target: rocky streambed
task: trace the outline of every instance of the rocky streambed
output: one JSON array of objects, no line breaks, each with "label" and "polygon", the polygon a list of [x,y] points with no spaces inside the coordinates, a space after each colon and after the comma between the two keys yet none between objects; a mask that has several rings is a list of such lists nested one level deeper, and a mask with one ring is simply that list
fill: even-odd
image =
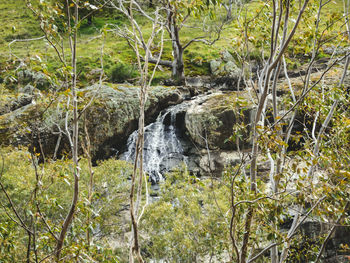
[{"label": "rocky streambed", "polygon": [[[169,144],[174,145],[174,136],[178,145],[168,149],[155,148],[152,159],[163,158],[155,163],[157,173],[163,173],[181,165],[185,162],[190,172],[197,175],[220,174],[226,165],[233,164],[240,160],[236,150],[249,151],[250,145],[249,131],[251,121],[254,117],[256,101],[255,89],[247,87],[238,89],[235,83],[236,77],[231,77],[229,82],[226,77],[212,79],[207,77],[187,78],[187,85],[183,87],[167,86],[151,87],[145,109],[146,125],[150,125],[146,133],[155,141],[154,132],[163,145]],[[66,136],[66,119],[69,124],[71,116],[67,118],[65,104],[66,98],[64,94],[53,95],[42,90],[43,85],[49,85],[47,80],[33,76],[26,71],[18,76],[21,85],[16,92],[0,102],[0,139],[2,145],[26,145],[48,157],[59,157],[69,152],[69,143]],[[83,140],[86,130],[91,141],[91,154],[94,161],[108,158],[116,155],[120,157],[132,147],[129,138],[137,128],[139,113],[138,88],[130,85],[116,84],[105,84],[101,86],[95,85],[80,89],[79,94],[79,103],[82,109],[89,104],[85,111],[81,113],[81,122],[80,129]],[[281,91],[288,88],[285,80],[281,79],[279,86]],[[297,77],[292,80],[294,86],[302,85]],[[330,81],[334,81],[337,74],[332,73]],[[156,144],[148,139],[148,145],[152,146]],[[295,130],[303,129],[296,125]],[[159,135],[167,137],[160,139]],[[160,125],[155,124],[160,121]]]},{"label": "rocky streambed", "polygon": [[[213,81],[208,78],[195,78],[187,80],[187,86],[183,87],[159,86],[151,88],[145,109],[146,121],[146,136],[145,149],[146,170],[155,183],[168,172],[185,164],[190,173],[198,176],[214,175],[219,176],[226,166],[235,164],[241,160],[237,150],[250,151],[250,125],[255,113],[255,90],[249,87],[237,89],[236,85],[225,78]],[[41,153],[41,158],[58,158],[69,152],[69,144],[65,134],[67,130],[65,121],[70,122],[70,115],[66,119],[65,94],[51,95],[39,89],[35,83],[44,83],[35,77],[35,82],[21,86],[15,94],[9,95],[0,102],[0,139],[1,145],[27,146]],[[91,141],[91,153],[94,161],[115,156],[122,159],[132,160],[135,135],[138,123],[139,111],[138,88],[133,86],[105,84],[101,86],[93,85],[79,90],[80,105],[90,104],[81,115],[81,139],[85,138],[87,132]],[[337,247],[342,243],[349,241],[348,230],[340,229],[332,239],[331,245]],[[317,222],[308,221],[304,224],[302,230],[308,235],[322,230],[322,226]],[[302,85],[299,78],[292,79],[294,86]],[[329,82],[334,81],[339,74],[332,72]],[[285,80],[281,80],[279,86],[288,88]],[[327,253],[333,256],[331,247]],[[303,129],[297,126],[293,129]],[[245,128],[239,130],[240,126]]]},{"label": "rocky streambed", "polygon": [[[223,91],[210,87],[203,82],[191,81],[195,84],[184,87],[170,87],[164,86],[152,87],[146,105],[146,126],[157,122],[157,118],[168,111],[160,120],[164,125],[163,129],[172,129],[182,149],[181,156],[175,154],[163,156],[164,162],[160,165],[162,173],[180,165],[185,159],[191,172],[196,173],[220,172],[226,164],[237,158],[229,152],[235,149],[235,144],[228,140],[232,133],[232,127],[237,121],[235,114],[242,107],[232,108],[230,99],[238,99],[239,94],[234,91]],[[66,136],[66,119],[69,124],[71,117],[66,118],[65,95],[51,96],[29,83],[15,94],[11,95],[0,103],[0,139],[2,145],[27,146],[39,152],[45,157],[59,157],[69,151],[69,143]],[[91,143],[91,153],[94,160],[105,159],[126,152],[128,147],[127,142],[130,135],[137,129],[139,113],[138,88],[133,86],[125,85],[96,85],[80,89],[80,104],[82,108],[91,102],[90,106],[81,115],[81,124],[80,128],[82,139],[87,130]],[[254,108],[246,104],[244,120],[248,123]],[[211,152],[212,160],[208,157],[208,148]],[[173,140],[172,135],[167,134],[168,140]],[[212,164],[208,165],[209,160]]]}]

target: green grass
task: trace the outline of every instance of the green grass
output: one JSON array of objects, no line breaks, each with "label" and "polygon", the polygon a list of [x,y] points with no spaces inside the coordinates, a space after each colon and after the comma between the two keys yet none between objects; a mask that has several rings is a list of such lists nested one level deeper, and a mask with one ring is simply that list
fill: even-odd
[{"label": "green grass", "polygon": [[[136,62],[135,55],[125,40],[110,32],[104,40],[98,36],[101,29],[107,24],[115,24],[122,27],[126,22],[120,14],[114,12],[102,15],[98,14],[93,17],[91,25],[85,22],[81,25],[78,43],[78,66],[84,83],[89,81],[88,75],[90,71],[100,67],[101,46],[104,41],[104,67],[108,70],[118,63],[132,64]],[[24,0],[16,0],[12,1],[0,0],[0,13],[2,18],[0,22],[0,63],[7,61],[10,57],[8,44],[13,40],[42,36],[38,23],[31,11],[26,8]],[[202,43],[194,43],[184,52],[185,66],[185,72],[187,76],[206,75],[210,74],[209,65],[210,60],[219,57],[222,50],[227,49],[238,59],[242,54],[242,31],[235,21],[226,26],[221,38],[214,45],[208,46]],[[49,71],[54,72],[60,65],[53,49],[43,40],[25,42],[16,42],[11,45],[11,49],[14,55],[12,59],[16,57],[31,63],[33,57],[39,57],[42,62],[46,64]],[[256,23],[251,23],[250,48],[254,58],[259,60],[259,55],[262,49],[266,49],[265,56],[268,52],[262,41],[269,34],[262,30],[269,27],[262,16],[260,24]],[[202,35],[200,20],[191,19],[191,28],[184,28],[180,33],[183,43],[187,42],[194,36]],[[325,14],[342,13],[342,0],[336,0],[325,8]],[[296,49],[307,41],[302,34],[307,28],[308,24],[300,27],[300,34],[292,44],[292,49]],[[257,1],[252,1],[248,7],[248,19],[252,17],[263,5]],[[162,80],[170,77],[170,70],[163,67],[163,71],[157,72],[154,83],[158,83]],[[171,44],[169,40],[164,45],[163,59],[171,59]],[[145,35],[150,34],[151,29],[147,24],[146,18],[138,17],[139,23],[143,25]],[[69,54],[68,43],[65,42],[66,54]],[[160,48],[155,46],[156,50]]]},{"label": "green grass", "polygon": [[2,54],[4,51],[4,47],[10,42],[14,39],[23,39],[28,38],[35,37],[40,35],[40,29],[37,22],[32,14],[30,10],[27,9],[24,0],[16,0],[10,1],[4,0],[0,0],[0,13],[1,17],[0,22],[0,47]]},{"label": "green grass", "polygon": [[[10,58],[8,44],[14,39],[19,38],[28,38],[37,37],[42,35],[38,23],[30,12],[32,11],[26,9],[24,0],[17,0],[13,3],[8,4],[6,0],[0,0],[1,14],[7,17],[12,17],[9,24],[2,20],[0,25],[3,29],[0,33],[2,40],[0,43],[0,52],[1,62]],[[121,27],[125,22],[120,14],[115,13],[108,16],[97,16],[93,17],[91,26],[85,22],[81,25],[78,43],[78,57],[80,70],[88,71],[101,66],[99,60],[101,52],[102,38],[96,38],[103,27],[107,24],[115,24]],[[185,70],[186,74],[192,76],[209,74],[209,61],[219,56],[219,52],[225,48],[229,48],[231,44],[229,38],[223,39],[213,46],[208,46],[198,43],[194,43],[185,53]],[[49,71],[54,71],[59,67],[59,63],[53,49],[43,40],[38,41],[22,42],[16,42],[11,45],[11,49],[14,55],[12,58],[17,57],[29,61],[31,57],[38,56],[42,61],[46,63]],[[128,63],[130,64],[135,63],[135,55],[125,40],[109,32],[105,40],[104,51],[104,58],[105,68],[107,69],[119,62]],[[181,32],[183,42],[189,41],[193,35],[201,35],[201,30],[197,28],[195,29],[186,29]],[[155,83],[170,77],[170,70],[163,67],[163,71],[158,72],[155,77]],[[171,42],[167,41],[164,46],[163,59],[171,59]],[[151,30],[147,25],[147,19],[139,18],[139,23],[145,25],[144,29],[145,35],[149,34]],[[12,25],[21,25],[16,27],[16,34],[12,33]],[[11,15],[19,9],[21,14],[14,16]],[[66,43],[66,53],[69,54],[68,43]],[[193,25],[200,26],[194,20]]]}]

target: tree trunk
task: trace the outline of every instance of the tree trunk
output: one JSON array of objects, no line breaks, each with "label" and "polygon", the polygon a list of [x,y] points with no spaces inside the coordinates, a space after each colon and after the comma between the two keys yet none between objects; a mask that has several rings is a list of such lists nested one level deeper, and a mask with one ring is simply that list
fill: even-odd
[{"label": "tree trunk", "polygon": [[184,80],[185,80],[184,69],[183,50],[181,47],[177,47],[175,44],[176,47],[173,47],[174,53],[174,59],[172,63],[172,76],[179,84],[183,84]]},{"label": "tree trunk", "polygon": [[178,85],[179,84],[184,84],[185,79],[184,72],[184,65],[183,54],[184,50],[182,45],[181,44],[179,34],[179,29],[177,24],[176,23],[176,16],[175,12],[174,7],[169,4],[168,6],[167,21],[168,25],[167,29],[169,33],[172,44],[173,57],[172,68],[172,78],[174,78]]},{"label": "tree trunk", "polygon": [[233,0],[229,0],[228,4],[226,5],[225,6],[227,12],[226,17],[226,21],[228,21],[232,19],[232,10]]},{"label": "tree trunk", "polygon": [[[69,41],[71,50],[72,58],[72,82],[71,93],[73,109],[73,115],[72,128],[73,132],[71,137],[68,129],[67,132],[71,146],[72,155],[72,159],[74,167],[74,185],[72,201],[71,206],[62,226],[57,242],[56,247],[56,261],[59,262],[65,238],[70,225],[71,225],[76,209],[79,196],[79,182],[80,172],[78,151],[79,139],[79,127],[78,106],[78,102],[76,86],[77,82],[77,53],[76,55],[77,47],[77,24],[75,22],[74,27],[74,31],[73,35],[69,37]],[[79,6],[75,5],[74,12],[74,17],[77,22],[78,20],[78,7]],[[68,21],[69,33],[72,29],[70,22],[71,16],[68,8]],[[66,117],[66,123],[68,120]]]}]

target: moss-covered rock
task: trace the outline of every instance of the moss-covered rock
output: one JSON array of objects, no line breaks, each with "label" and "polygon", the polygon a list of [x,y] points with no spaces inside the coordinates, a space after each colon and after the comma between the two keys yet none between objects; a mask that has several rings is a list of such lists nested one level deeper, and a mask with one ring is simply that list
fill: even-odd
[{"label": "moss-covered rock", "polygon": [[8,113],[4,114],[0,116],[0,144],[3,145],[22,145],[20,144],[28,145],[30,140],[29,138],[32,132],[34,127],[37,126],[38,120],[40,116],[42,105],[41,105],[31,103],[26,105]]},{"label": "moss-covered rock", "polygon": [[[80,90],[79,94],[81,109],[91,101],[90,105],[80,119],[81,120],[80,131],[83,139],[84,132],[83,123],[85,123],[88,131],[91,142],[91,148],[94,159],[99,159],[108,157],[114,154],[124,146],[128,136],[138,127],[139,107],[138,88],[133,86],[107,85],[101,87],[95,86],[91,86]],[[55,152],[57,140],[60,136],[60,144],[58,148],[58,154],[63,154],[69,151],[69,145],[66,134],[65,119],[66,114],[65,103],[66,100],[63,94],[53,102],[48,98],[43,98],[40,100],[31,102],[27,105],[8,112],[0,117],[0,137],[2,145],[30,145],[38,149],[42,149],[46,155],[51,155]],[[182,93],[174,87],[155,87],[150,90],[148,99],[146,105],[146,124],[154,120],[160,111],[173,104],[180,103],[183,99]],[[69,121],[72,119],[68,116]]]},{"label": "moss-covered rock", "polygon": [[[188,134],[195,143],[204,148],[209,147],[209,149],[221,149],[232,150],[236,149],[236,144],[230,138],[234,132],[233,128],[237,124],[242,126],[246,125],[245,133],[249,135],[249,127],[254,111],[254,107],[252,103],[249,103],[244,93],[232,92],[228,93],[218,93],[212,94],[203,98],[202,101],[195,101],[187,110],[185,119],[185,123]],[[242,136],[248,140],[243,141],[241,139],[241,144],[244,148],[249,146],[249,136]]]},{"label": "moss-covered rock", "polygon": [[1,100],[0,103],[0,115],[6,114],[17,109],[18,109],[31,103],[33,98],[31,95],[27,94],[20,94],[16,96],[14,95],[10,95],[6,94],[8,95],[3,95]]},{"label": "moss-covered rock", "polygon": [[[127,139],[132,132],[137,129],[138,125],[139,111],[139,105],[138,88],[130,86],[112,85],[114,86],[104,86],[100,88],[94,86],[86,88],[86,98],[96,97],[88,109],[86,115],[88,131],[89,131],[93,146],[93,155],[97,158],[101,158],[108,156],[123,148]],[[149,123],[155,119],[159,112],[170,105],[182,102],[182,95],[177,89],[170,87],[154,87],[150,91],[145,110],[146,118],[146,123]]]},{"label": "moss-covered rock", "polygon": [[32,83],[37,89],[41,90],[45,90],[49,89],[51,85],[50,80],[48,76],[41,72],[36,72],[31,70],[25,69],[24,69],[17,72],[18,83],[25,85],[29,83]]}]

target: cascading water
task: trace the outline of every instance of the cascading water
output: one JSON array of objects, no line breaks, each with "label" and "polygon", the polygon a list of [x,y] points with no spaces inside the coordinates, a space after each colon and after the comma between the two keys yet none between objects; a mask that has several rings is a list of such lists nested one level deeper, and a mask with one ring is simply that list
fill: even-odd
[{"label": "cascading water", "polygon": [[[163,174],[182,162],[186,162],[186,158],[183,154],[183,149],[176,126],[176,120],[178,113],[186,107],[187,103],[185,102],[171,107],[160,113],[155,122],[145,127],[145,137],[143,153],[144,171],[147,172],[152,183],[156,183],[163,179]],[[128,161],[133,161],[135,156],[135,150],[137,135],[137,129],[130,136],[127,142],[127,151],[121,155],[121,159]]]}]

